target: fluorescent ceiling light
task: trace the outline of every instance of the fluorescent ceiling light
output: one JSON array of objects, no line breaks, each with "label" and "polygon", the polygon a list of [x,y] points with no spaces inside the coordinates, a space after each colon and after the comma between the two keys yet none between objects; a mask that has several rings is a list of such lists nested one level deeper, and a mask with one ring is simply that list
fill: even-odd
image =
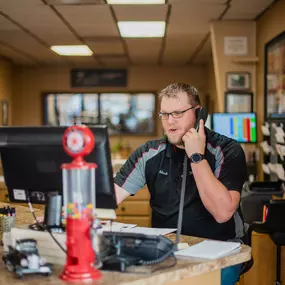
[{"label": "fluorescent ceiling light", "polygon": [[89,47],[85,45],[63,45],[59,46],[51,46],[51,50],[60,55],[65,56],[90,56],[94,53],[89,49]]},{"label": "fluorescent ceiling light", "polygon": [[110,4],[133,4],[131,5],[136,4],[165,4],[165,0],[107,0],[107,3]]},{"label": "fluorescent ceiling light", "polygon": [[119,21],[118,24],[121,36],[127,38],[132,38],[159,37],[163,37],[165,33],[165,22],[163,21]]}]

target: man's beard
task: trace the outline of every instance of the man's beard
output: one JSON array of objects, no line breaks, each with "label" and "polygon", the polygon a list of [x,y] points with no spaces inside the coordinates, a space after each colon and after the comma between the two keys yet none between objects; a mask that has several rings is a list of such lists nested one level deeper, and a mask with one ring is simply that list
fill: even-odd
[{"label": "man's beard", "polygon": [[184,136],[176,137],[174,138],[176,139],[172,139],[172,136],[167,134],[166,132],[167,137],[169,142],[176,146],[184,146],[184,144],[182,140],[182,137]]}]

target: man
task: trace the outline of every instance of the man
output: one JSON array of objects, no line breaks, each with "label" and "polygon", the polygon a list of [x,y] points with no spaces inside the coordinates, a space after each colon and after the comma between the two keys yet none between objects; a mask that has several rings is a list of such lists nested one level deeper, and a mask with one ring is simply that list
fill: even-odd
[{"label": "man", "polygon": [[[177,228],[178,213],[182,178],[183,161],[186,154],[188,158],[188,170],[186,184],[182,231],[182,234],[221,240],[227,240],[242,239],[245,234],[244,226],[239,206],[242,187],[247,177],[245,156],[241,146],[235,141],[205,128],[202,119],[199,123],[199,131],[197,132],[194,127],[196,121],[195,110],[200,107],[200,101],[198,91],[190,85],[182,83],[173,83],[160,92],[161,106],[159,114],[166,137],[162,139],[147,142],[136,150],[130,157],[114,179],[117,201],[119,203],[129,196],[134,194],[147,183],[150,194],[150,203],[152,210],[152,227]],[[239,277],[240,265],[222,270],[222,284],[235,284]]]}]

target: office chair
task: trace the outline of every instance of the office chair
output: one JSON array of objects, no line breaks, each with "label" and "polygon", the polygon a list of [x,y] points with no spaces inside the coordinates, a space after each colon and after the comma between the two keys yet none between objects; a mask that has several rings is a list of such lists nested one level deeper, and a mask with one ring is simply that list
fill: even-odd
[{"label": "office chair", "polygon": [[241,200],[241,209],[243,214],[244,222],[250,225],[251,224],[256,221],[262,221],[263,209],[264,205],[269,203],[272,198],[272,195],[278,196],[281,199],[284,193],[283,187],[281,187],[281,182],[271,181],[256,181],[252,183],[247,185],[243,190]]},{"label": "office chair", "polygon": [[252,234],[253,231],[260,233],[264,233],[269,235],[272,240],[276,245],[276,274],[275,285],[281,285],[281,246],[285,245],[285,224],[283,219],[282,219],[285,215],[285,200],[271,200],[267,205],[266,203],[267,209],[267,213],[265,222],[254,222],[249,226],[248,233],[248,245],[251,246]]}]

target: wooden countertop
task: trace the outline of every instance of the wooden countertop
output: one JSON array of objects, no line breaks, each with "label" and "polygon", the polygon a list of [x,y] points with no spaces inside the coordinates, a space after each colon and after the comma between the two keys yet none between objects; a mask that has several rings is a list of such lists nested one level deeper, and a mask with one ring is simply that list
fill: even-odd
[{"label": "wooden countertop", "polygon": [[[244,262],[250,259],[251,255],[251,248],[247,246],[243,245],[240,252],[233,255],[221,258],[217,260],[205,261],[203,262],[195,260],[186,260],[178,259],[175,266],[165,269],[161,269],[151,273],[154,267],[145,267],[149,273],[125,273],[101,271],[102,277],[99,281],[95,282],[98,285],[147,285],[152,284],[159,285],[173,282],[200,275],[224,268],[232,265]],[[60,280],[58,277],[62,271],[63,267],[61,266],[54,266],[53,272],[50,277],[46,277],[38,275],[24,275],[21,280],[17,279],[16,275],[8,271],[1,258],[0,265],[0,284],[24,284],[35,285],[40,283],[42,285],[48,284],[61,285],[66,283]],[[186,242],[191,245],[200,241],[203,239],[187,236],[181,236],[181,242]],[[172,263],[174,260],[168,259],[163,263],[155,266],[166,266]],[[174,240],[176,236],[173,234],[166,236]],[[3,248],[0,246],[0,251],[3,255]]]}]

